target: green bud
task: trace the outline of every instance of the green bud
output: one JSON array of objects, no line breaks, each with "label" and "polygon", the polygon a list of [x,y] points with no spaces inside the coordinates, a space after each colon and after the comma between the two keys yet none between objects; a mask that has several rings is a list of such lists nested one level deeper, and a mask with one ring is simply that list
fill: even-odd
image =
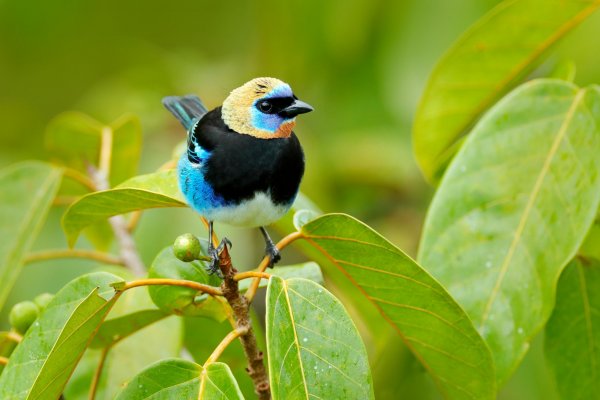
[{"label": "green bud", "polygon": [[44,310],[50,301],[53,299],[54,295],[49,293],[42,293],[34,298],[34,302],[38,307],[40,311]]},{"label": "green bud", "polygon": [[199,259],[201,251],[201,245],[199,239],[191,233],[187,233],[177,237],[173,245],[173,251],[175,256],[180,260],[186,262],[190,262]]},{"label": "green bud", "polygon": [[9,317],[9,321],[11,325],[15,330],[21,334],[25,334],[29,327],[31,326],[38,316],[39,312],[38,306],[32,301],[23,301],[15,305],[10,312]]}]

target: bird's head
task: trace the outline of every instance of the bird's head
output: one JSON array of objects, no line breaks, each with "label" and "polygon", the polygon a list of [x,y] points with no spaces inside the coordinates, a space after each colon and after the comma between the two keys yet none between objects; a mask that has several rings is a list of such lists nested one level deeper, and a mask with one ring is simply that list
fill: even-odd
[{"label": "bird's head", "polygon": [[246,134],[256,137],[265,139],[289,137],[295,124],[295,117],[300,114],[309,112],[313,110],[311,106],[297,99],[289,85],[277,79],[264,77],[254,79],[233,90],[223,103],[222,110],[222,117],[227,126],[235,132]]}]

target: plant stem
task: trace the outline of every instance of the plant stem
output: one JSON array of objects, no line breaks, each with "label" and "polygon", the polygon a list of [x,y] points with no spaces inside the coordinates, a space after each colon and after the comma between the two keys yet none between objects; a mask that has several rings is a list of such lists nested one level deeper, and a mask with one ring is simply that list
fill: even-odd
[{"label": "plant stem", "polygon": [[263,360],[263,354],[258,348],[256,339],[252,327],[249,314],[249,303],[247,299],[239,293],[238,283],[234,278],[236,271],[233,267],[227,246],[225,246],[219,256],[219,263],[224,278],[221,286],[224,296],[232,308],[236,326],[235,330],[241,332],[239,337],[243,347],[248,363],[247,371],[253,381],[256,393],[260,400],[266,400],[270,399],[270,386],[269,381]]},{"label": "plant stem", "polygon": [[[293,232],[280,240],[276,245],[277,249],[281,250],[296,240],[303,237],[302,232]],[[252,283],[245,295],[245,296],[249,303],[251,303],[256,293],[259,286],[261,277],[257,277]],[[262,260],[255,272],[263,273],[268,267],[270,261],[268,256],[265,256]]]},{"label": "plant stem", "polygon": [[6,337],[7,339],[11,340],[16,343],[20,343],[21,342],[23,338],[20,334],[16,332],[11,330],[12,331],[7,332]]},{"label": "plant stem", "polygon": [[241,329],[235,329],[226,336],[217,347],[206,361],[204,365],[205,366],[210,363],[216,362],[225,349],[237,338],[247,332]]},{"label": "plant stem", "polygon": [[244,279],[253,278],[266,279],[268,280],[271,276],[272,275],[265,272],[255,271],[244,271],[246,272],[237,273],[233,276],[235,281],[239,281]]},{"label": "plant stem", "polygon": [[63,176],[71,179],[79,183],[91,191],[95,191],[96,188],[92,180],[84,174],[78,171],[71,168],[63,168]]},{"label": "plant stem", "polygon": [[[108,219],[119,245],[120,255],[123,263],[134,275],[139,276],[145,275],[145,267],[138,253],[136,245],[128,228],[127,223],[123,216],[117,215]],[[103,169],[97,169],[93,166],[89,165],[88,170],[96,189],[101,191],[110,189],[107,176]],[[107,156],[101,159],[101,164],[107,164]],[[103,140],[102,150],[104,151],[106,147]],[[103,135],[103,139],[110,134]],[[110,166],[104,165],[105,169]]]},{"label": "plant stem", "polygon": [[129,282],[123,286],[115,289],[119,291],[125,291],[135,287],[157,285],[178,286],[187,287],[214,296],[223,296],[224,293],[219,288],[203,284],[193,281],[174,279],[158,279],[150,278],[148,279],[142,279]]},{"label": "plant stem", "polygon": [[106,264],[117,265],[124,265],[123,260],[110,254],[102,252],[90,250],[70,249],[58,249],[56,250],[47,250],[34,252],[27,255],[23,262],[26,264],[46,260],[62,258],[67,258],[88,259],[101,262]]},{"label": "plant stem", "polygon": [[88,395],[89,400],[94,400],[95,398],[98,386],[106,359],[111,346],[106,346],[102,351],[99,362],[93,376],[92,381],[90,386],[89,397]]},{"label": "plant stem", "polygon": [[9,359],[5,357],[1,357],[0,355],[0,365],[7,365],[9,360]]}]

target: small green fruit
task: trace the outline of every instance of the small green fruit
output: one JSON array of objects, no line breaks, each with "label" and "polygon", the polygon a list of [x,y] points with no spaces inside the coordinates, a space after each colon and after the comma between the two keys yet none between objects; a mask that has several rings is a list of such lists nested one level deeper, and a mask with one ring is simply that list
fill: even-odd
[{"label": "small green fruit", "polygon": [[49,293],[42,293],[34,298],[34,302],[38,307],[40,311],[44,310],[47,306],[49,302],[53,299],[54,295]]},{"label": "small green fruit", "polygon": [[199,239],[191,233],[187,233],[177,237],[173,245],[173,251],[175,256],[180,260],[186,262],[190,262],[196,260],[200,257],[201,251],[201,245]]},{"label": "small green fruit", "polygon": [[31,326],[38,316],[39,312],[38,306],[32,301],[23,301],[15,305],[10,312],[9,317],[9,321],[11,325],[15,330],[21,334],[25,334],[29,327]]}]

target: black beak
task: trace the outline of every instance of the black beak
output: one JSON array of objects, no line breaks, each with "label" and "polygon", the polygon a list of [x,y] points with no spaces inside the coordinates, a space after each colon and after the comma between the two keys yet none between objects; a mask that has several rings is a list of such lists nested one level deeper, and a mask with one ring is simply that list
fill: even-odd
[{"label": "black beak", "polygon": [[279,116],[280,115],[286,118],[292,118],[300,114],[307,113],[313,111],[313,107],[306,103],[302,101],[296,99],[293,103],[279,112]]}]

